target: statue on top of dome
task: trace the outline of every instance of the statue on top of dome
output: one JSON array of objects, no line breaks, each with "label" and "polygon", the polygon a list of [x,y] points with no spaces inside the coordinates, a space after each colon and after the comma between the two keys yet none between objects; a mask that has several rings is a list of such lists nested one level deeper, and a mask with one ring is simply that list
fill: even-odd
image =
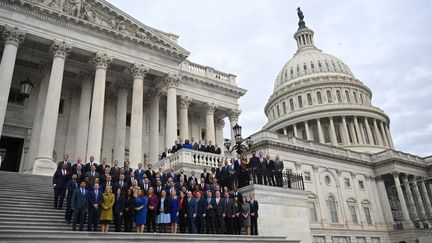
[{"label": "statue on top of dome", "polygon": [[298,26],[299,24],[299,29],[307,27],[305,25],[305,24],[303,12],[301,11],[300,7],[297,8],[297,12],[299,20]]}]

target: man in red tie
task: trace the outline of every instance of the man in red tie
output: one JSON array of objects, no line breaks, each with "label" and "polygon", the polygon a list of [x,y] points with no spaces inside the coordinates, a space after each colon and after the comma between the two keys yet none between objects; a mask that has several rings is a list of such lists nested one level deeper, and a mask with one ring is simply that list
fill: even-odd
[{"label": "man in red tie", "polygon": [[56,170],[53,177],[54,198],[54,209],[62,209],[63,203],[65,197],[67,185],[67,183],[69,179],[69,173],[67,169],[67,165],[66,164],[62,164],[60,169]]},{"label": "man in red tie", "polygon": [[63,164],[66,165],[66,168],[69,173],[71,168],[71,163],[68,161],[69,157],[70,156],[66,154],[66,156],[65,154],[62,162],[61,160],[58,164],[57,169],[61,169]]}]

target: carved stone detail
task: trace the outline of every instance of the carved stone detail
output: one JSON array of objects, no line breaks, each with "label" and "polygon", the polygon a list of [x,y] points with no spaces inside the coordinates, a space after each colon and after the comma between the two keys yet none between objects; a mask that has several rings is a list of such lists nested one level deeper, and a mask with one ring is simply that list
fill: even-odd
[{"label": "carved stone detail", "polygon": [[72,49],[71,45],[65,42],[66,41],[53,40],[50,50],[52,53],[54,57],[59,57],[66,58],[69,54]]},{"label": "carved stone detail", "polygon": [[129,90],[131,88],[131,84],[128,82],[124,80],[120,79],[118,81],[117,79],[114,85],[114,88],[117,90],[123,90],[121,89]]},{"label": "carved stone detail", "polygon": [[154,102],[159,102],[160,100],[161,94],[162,94],[160,89],[158,88],[156,88],[152,87],[151,89],[150,87],[146,93],[146,96],[152,100]]},{"label": "carved stone detail", "polygon": [[224,128],[225,124],[225,123],[224,119],[219,118],[217,119],[216,119],[215,123],[215,127],[220,130],[222,130]]},{"label": "carved stone detail", "polygon": [[41,61],[38,65],[38,68],[40,72],[44,75],[48,74],[49,73],[50,73],[52,65],[52,63],[45,60]]},{"label": "carved stone detail", "polygon": [[192,98],[187,96],[182,96],[184,95],[180,96],[179,103],[179,108],[183,109],[187,109],[192,102]]},{"label": "carved stone detail", "polygon": [[172,73],[169,73],[164,77],[164,81],[168,89],[169,88],[177,88],[182,77],[181,75]]},{"label": "carved stone detail", "polygon": [[204,108],[206,112],[207,115],[214,115],[215,112],[217,107],[214,103],[206,103],[204,106]]},{"label": "carved stone detail", "polygon": [[96,68],[102,68],[107,69],[108,67],[112,62],[113,58],[105,53],[97,52],[95,55],[95,56],[92,61],[96,66]]},{"label": "carved stone detail", "polygon": [[94,79],[94,73],[92,72],[85,72],[81,71],[79,75],[79,80],[80,80],[82,85],[88,84],[92,84],[92,83]]},{"label": "carved stone detail", "polygon": [[236,109],[232,109],[229,114],[228,116],[230,121],[238,121],[240,114],[241,114],[241,110]]},{"label": "carved stone detail", "polygon": [[20,30],[16,27],[12,27],[8,25],[5,25],[4,28],[2,35],[2,37],[4,41],[5,44],[11,44],[19,46],[19,45],[23,43],[25,36],[25,32],[24,32]]},{"label": "carved stone detail", "polygon": [[134,79],[144,79],[149,70],[149,68],[142,64],[135,63],[131,65],[130,70],[132,75]]},{"label": "carved stone detail", "polygon": [[254,195],[256,199],[259,203],[264,204],[279,205],[288,206],[303,207],[307,207],[307,200],[301,199],[297,199],[288,197],[278,196],[272,196],[258,193]]}]

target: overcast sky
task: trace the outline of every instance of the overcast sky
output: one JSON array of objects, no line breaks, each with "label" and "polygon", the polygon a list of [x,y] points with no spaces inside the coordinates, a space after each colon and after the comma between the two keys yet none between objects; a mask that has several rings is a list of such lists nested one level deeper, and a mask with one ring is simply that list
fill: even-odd
[{"label": "overcast sky", "polygon": [[245,135],[249,135],[261,129],[267,120],[264,111],[264,107],[273,90],[275,78],[284,65],[293,55],[296,50],[296,44],[292,36],[297,28],[297,18],[296,9],[299,5],[304,12],[306,25],[315,31],[315,43],[318,48],[343,60],[351,69],[356,77],[369,87],[373,93],[372,103],[385,111],[391,120],[391,131],[397,149],[406,152],[422,156],[432,155],[432,1],[425,0],[411,1],[402,0],[368,1],[363,0],[347,1],[338,1],[236,0],[166,0],[160,1],[138,0],[108,0],[114,5],[149,26],[179,35],[179,44],[191,53],[189,60],[237,75],[238,86],[249,90],[239,101],[242,112],[239,123],[243,126]]}]

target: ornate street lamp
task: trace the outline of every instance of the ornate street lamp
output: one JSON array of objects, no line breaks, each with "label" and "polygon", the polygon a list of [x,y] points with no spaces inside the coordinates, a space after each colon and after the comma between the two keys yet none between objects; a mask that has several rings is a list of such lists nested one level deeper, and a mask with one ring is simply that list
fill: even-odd
[{"label": "ornate street lamp", "polygon": [[238,154],[242,154],[247,151],[250,150],[253,144],[253,140],[249,137],[245,139],[243,139],[241,135],[242,129],[241,125],[236,124],[233,128],[233,130],[235,143],[231,148],[231,140],[229,139],[224,139],[224,145],[225,147],[230,153],[235,150]]},{"label": "ornate street lamp", "polygon": [[33,83],[30,81],[31,71],[32,67],[31,66],[33,63],[33,55],[35,47],[35,46],[34,42],[33,45],[31,55],[29,71],[27,78],[20,83],[21,87],[20,95],[25,98],[28,98],[33,87]]}]

